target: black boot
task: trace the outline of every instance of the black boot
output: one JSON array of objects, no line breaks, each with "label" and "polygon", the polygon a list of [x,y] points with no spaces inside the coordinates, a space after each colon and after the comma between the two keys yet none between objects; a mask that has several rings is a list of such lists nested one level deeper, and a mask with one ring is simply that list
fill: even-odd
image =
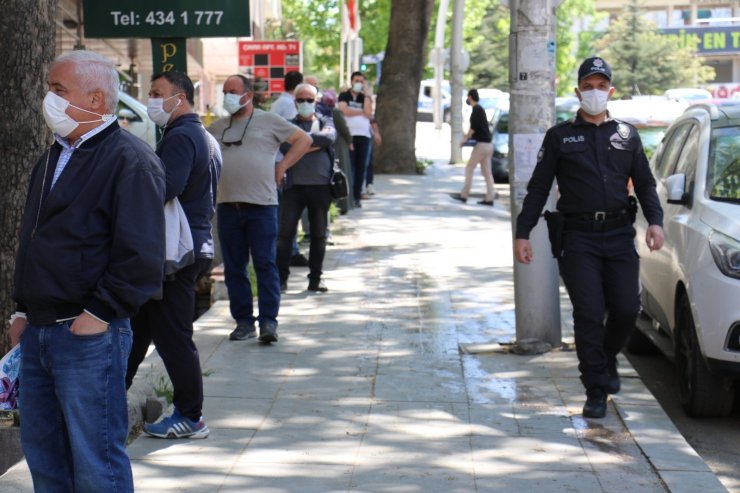
[{"label": "black boot", "polygon": [[604,388],[600,386],[594,386],[586,390],[587,399],[582,412],[583,417],[588,418],[602,418],[606,415],[607,399],[608,394]]},{"label": "black boot", "polygon": [[605,387],[606,392],[609,394],[617,394],[620,390],[621,386],[620,377],[617,369],[618,363],[616,357],[612,358],[611,357],[607,366],[607,370],[609,377],[607,384]]}]

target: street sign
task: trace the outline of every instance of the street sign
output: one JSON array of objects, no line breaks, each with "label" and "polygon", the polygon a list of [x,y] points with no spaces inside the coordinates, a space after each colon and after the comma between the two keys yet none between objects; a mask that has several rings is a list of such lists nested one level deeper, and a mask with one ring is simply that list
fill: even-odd
[{"label": "street sign", "polygon": [[301,42],[292,40],[276,41],[239,41],[239,72],[260,81],[266,85],[266,92],[268,97],[278,95],[284,91],[284,75],[290,71],[302,71]]},{"label": "street sign", "polygon": [[89,38],[170,38],[250,36],[250,21],[249,2],[244,0],[83,0],[84,22],[85,36]]}]

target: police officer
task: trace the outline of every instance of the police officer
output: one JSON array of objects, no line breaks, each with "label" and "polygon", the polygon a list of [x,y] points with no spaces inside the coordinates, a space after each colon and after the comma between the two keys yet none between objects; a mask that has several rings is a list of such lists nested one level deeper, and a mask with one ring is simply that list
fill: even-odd
[{"label": "police officer", "polygon": [[609,117],[606,103],[615,90],[611,85],[611,70],[607,62],[597,56],[585,60],[579,68],[576,94],[580,101],[580,109],[574,119],[552,127],[546,133],[517,223],[515,238],[515,256],[520,263],[529,264],[533,259],[532,248],[528,238],[539,217],[555,178],[559,188],[557,207],[562,223],[561,247],[557,253],[560,272],[573,305],[574,329],[579,368],[587,398],[583,410],[583,417],[602,418],[606,413],[607,394],[618,392],[620,387],[616,358],[631,333],[640,310],[639,289],[639,261],[634,244],[634,208],[629,207],[628,184],[630,178],[649,225],[645,239],[650,250],[661,249],[663,242],[662,220],[663,214],[640,139],[634,126]]}]

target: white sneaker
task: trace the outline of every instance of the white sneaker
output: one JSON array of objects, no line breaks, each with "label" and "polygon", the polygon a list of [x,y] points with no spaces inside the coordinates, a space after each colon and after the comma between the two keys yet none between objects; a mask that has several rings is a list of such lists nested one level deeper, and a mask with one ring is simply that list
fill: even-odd
[{"label": "white sneaker", "polygon": [[374,189],[372,184],[368,184],[366,187],[366,191],[368,195],[375,195]]}]

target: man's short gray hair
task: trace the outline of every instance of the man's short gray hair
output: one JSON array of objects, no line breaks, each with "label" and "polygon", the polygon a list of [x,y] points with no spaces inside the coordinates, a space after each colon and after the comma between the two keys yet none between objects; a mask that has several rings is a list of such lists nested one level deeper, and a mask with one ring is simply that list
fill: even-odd
[{"label": "man's short gray hair", "polygon": [[87,93],[100,90],[104,95],[105,101],[105,112],[114,114],[118,103],[119,75],[113,63],[107,58],[95,52],[83,50],[76,50],[59,55],[54,61],[52,65],[67,63],[72,63],[75,67],[75,74],[81,89]]},{"label": "man's short gray hair", "polygon": [[300,84],[296,86],[294,93],[295,95],[299,92],[305,91],[309,91],[312,95],[314,99],[316,98],[317,94],[317,89],[313,85],[306,83],[300,83]]}]

